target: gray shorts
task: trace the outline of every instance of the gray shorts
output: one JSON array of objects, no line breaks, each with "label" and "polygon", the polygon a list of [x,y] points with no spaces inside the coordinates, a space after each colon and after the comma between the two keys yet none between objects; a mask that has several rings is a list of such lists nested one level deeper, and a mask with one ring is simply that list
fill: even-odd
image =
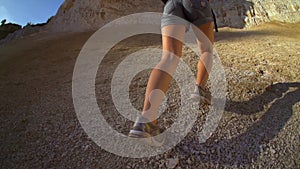
[{"label": "gray shorts", "polygon": [[164,8],[164,12],[161,21],[161,27],[163,28],[164,26],[171,25],[185,25],[188,31],[191,22],[193,25],[198,26],[214,21],[211,9],[210,3],[206,0],[168,0]]}]

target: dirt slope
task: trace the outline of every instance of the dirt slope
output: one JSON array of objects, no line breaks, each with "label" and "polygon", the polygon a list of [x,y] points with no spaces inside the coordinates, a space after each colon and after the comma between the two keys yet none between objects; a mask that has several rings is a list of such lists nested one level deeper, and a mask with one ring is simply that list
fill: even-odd
[{"label": "dirt slope", "polygon": [[[217,129],[206,143],[200,144],[196,141],[207,110],[198,119],[192,130],[184,140],[169,152],[155,157],[139,159],[122,158],[107,152],[98,147],[85,133],[77,120],[72,100],[72,74],[76,59],[83,45],[92,33],[54,34],[37,34],[0,46],[0,145],[0,168],[159,168],[170,167],[170,162],[175,162],[177,168],[300,168],[300,134],[300,73],[299,69],[300,61],[300,24],[290,24],[272,23],[246,30],[223,28],[216,36],[215,46],[225,68],[228,87],[227,101],[225,111]],[[110,79],[116,63],[127,54],[151,46],[159,48],[161,44],[159,36],[148,35],[130,38],[113,49],[102,64],[105,69],[99,70],[97,77],[96,90],[98,102],[103,101],[105,106],[103,110],[106,118],[114,128],[125,134],[133,123],[127,120],[113,121],[117,114],[112,107],[110,97],[106,95],[105,90],[109,88]],[[133,104],[140,110],[149,70],[139,74],[132,82],[131,86],[132,92],[131,97]],[[183,58],[195,69],[194,55],[189,49],[185,48]],[[166,112],[161,120],[163,125],[169,126],[176,116]],[[178,89],[173,82],[167,96],[175,98],[173,103],[177,102]],[[169,111],[176,109],[176,103],[171,105]]]}]

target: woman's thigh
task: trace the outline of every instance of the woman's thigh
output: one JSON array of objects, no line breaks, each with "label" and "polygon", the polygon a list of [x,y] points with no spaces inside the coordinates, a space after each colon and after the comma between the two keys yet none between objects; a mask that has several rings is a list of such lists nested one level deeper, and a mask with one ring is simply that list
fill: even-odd
[{"label": "woman's thigh", "polygon": [[167,25],[162,28],[162,40],[163,50],[174,54],[179,57],[181,57],[182,49],[183,42],[186,29],[185,25]]}]

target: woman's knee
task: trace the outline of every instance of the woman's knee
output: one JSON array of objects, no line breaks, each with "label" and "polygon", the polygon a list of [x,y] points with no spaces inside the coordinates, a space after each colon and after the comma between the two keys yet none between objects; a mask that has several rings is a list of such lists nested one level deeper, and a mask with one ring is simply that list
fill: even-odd
[{"label": "woman's knee", "polygon": [[179,63],[180,59],[180,57],[170,52],[163,52],[163,53],[162,57],[160,61],[156,67],[156,69],[159,69],[168,73],[171,74],[175,71]]},{"label": "woman's knee", "polygon": [[201,45],[199,46],[200,50],[200,53],[203,54],[207,53],[208,54],[212,54],[213,52],[213,46],[209,44],[205,44],[207,45]]}]

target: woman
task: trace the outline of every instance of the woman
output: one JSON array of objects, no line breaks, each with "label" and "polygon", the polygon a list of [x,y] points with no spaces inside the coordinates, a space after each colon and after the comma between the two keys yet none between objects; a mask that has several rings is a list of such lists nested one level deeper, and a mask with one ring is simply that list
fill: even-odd
[{"label": "woman", "polygon": [[[160,130],[157,123],[158,109],[164,97],[172,78],[172,74],[175,70],[179,62],[182,52],[183,41],[185,33],[188,30],[191,22],[193,24],[192,28],[196,36],[198,45],[201,52],[201,58],[198,63],[197,68],[198,68],[195,91],[191,96],[191,98],[204,101],[210,105],[211,96],[205,89],[206,84],[208,79],[208,75],[212,65],[212,60],[213,52],[212,45],[214,41],[214,30],[213,32],[214,25],[213,23],[214,19],[210,5],[209,0],[161,0],[165,3],[164,12],[161,20],[163,53],[162,58],[158,65],[153,69],[149,78],[145,96],[144,105],[142,115],[138,117],[133,127],[130,131],[129,136],[137,138],[151,138],[151,142],[155,145],[159,146],[163,144],[163,139],[155,140],[153,136],[160,134]],[[204,33],[206,37],[202,37]]]}]

